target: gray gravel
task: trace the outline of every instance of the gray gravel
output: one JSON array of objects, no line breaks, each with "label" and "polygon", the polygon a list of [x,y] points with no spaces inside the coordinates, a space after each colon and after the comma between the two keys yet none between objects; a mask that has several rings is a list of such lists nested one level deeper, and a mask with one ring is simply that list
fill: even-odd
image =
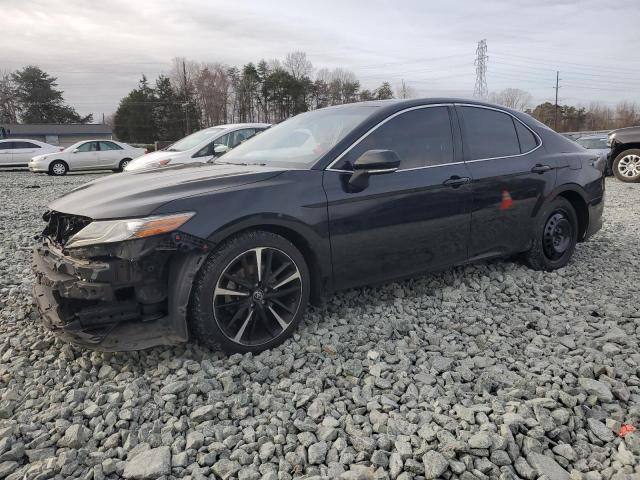
[{"label": "gray gravel", "polygon": [[57,178],[20,172],[0,172],[0,477],[11,479],[191,478],[286,479],[292,478],[395,479],[628,479],[640,477],[640,431],[619,437],[620,424],[640,425],[640,249],[640,187],[607,180],[606,227],[590,242],[579,245],[571,265],[555,273],[534,272],[515,262],[488,262],[383,287],[348,291],[328,298],[326,310],[311,310],[298,334],[279,348],[257,355],[225,356],[193,344],[134,353],[104,354],[81,350],[58,341],[40,325],[31,303],[29,259],[33,236],[43,228],[40,217],[48,201],[97,175],[73,175]]}]

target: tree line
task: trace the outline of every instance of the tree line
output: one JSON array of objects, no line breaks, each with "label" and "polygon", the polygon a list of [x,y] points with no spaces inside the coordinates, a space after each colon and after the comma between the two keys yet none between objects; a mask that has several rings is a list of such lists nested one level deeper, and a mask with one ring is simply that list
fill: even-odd
[{"label": "tree line", "polygon": [[[276,123],[299,113],[327,106],[375,99],[410,98],[417,96],[415,90],[404,82],[394,91],[388,81],[373,90],[363,88],[353,72],[341,68],[316,70],[304,52],[292,52],[283,60],[251,62],[241,67],[233,67],[220,63],[201,63],[181,58],[174,59],[170,71],[151,82],[143,75],[138,85],[120,101],[116,112],[109,120],[117,137],[125,142],[150,143],[156,141],[174,141],[196,130],[218,124],[241,122],[255,122]],[[58,88],[57,79],[36,66],[31,65],[12,72],[0,72],[0,123],[88,123],[93,121],[92,115],[82,116],[64,100],[64,92]],[[582,106],[562,105],[556,106],[549,101],[533,106],[532,95],[522,89],[508,88],[491,94],[489,101],[528,113],[538,120],[561,132],[611,129],[640,124],[640,106],[634,102],[624,101],[611,105],[595,101]]]},{"label": "tree line", "polygon": [[636,125],[640,125],[640,107],[637,103],[629,101],[620,101],[614,106],[594,101],[585,106],[558,105],[556,126],[556,105],[548,101],[532,107],[532,95],[525,91],[515,88],[509,88],[492,93],[489,100],[494,103],[525,112],[551,128],[555,129],[559,132],[570,132],[608,130]]},{"label": "tree line", "polygon": [[[255,122],[276,123],[299,113],[328,106],[367,100],[394,98],[394,93],[389,82],[384,82],[374,90],[364,89],[353,72],[339,68],[331,70],[323,68],[316,71],[304,52],[292,52],[282,61],[278,60],[251,62],[241,67],[230,66],[220,63],[200,63],[181,58],[174,59],[171,71],[158,77],[152,85],[144,75],[137,87],[122,99],[112,121],[115,134],[124,141],[143,142],[174,140],[199,129],[219,124],[243,122]],[[400,94],[409,91],[404,84]]]},{"label": "tree line", "polygon": [[90,123],[93,119],[93,115],[82,116],[78,114],[74,108],[66,104],[63,92],[57,88],[57,78],[51,76],[38,67],[32,65],[13,72],[0,72],[0,123],[67,123]]}]

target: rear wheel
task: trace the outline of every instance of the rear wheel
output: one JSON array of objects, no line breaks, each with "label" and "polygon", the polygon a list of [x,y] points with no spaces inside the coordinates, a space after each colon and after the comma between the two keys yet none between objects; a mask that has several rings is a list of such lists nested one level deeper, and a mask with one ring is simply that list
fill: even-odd
[{"label": "rear wheel", "polygon": [[577,216],[573,207],[569,201],[560,197],[553,200],[540,214],[537,224],[532,248],[526,254],[525,258],[530,267],[536,270],[551,271],[565,266],[569,261],[575,249],[578,237],[578,225]]},{"label": "rear wheel", "polygon": [[61,176],[66,174],[68,170],[68,167],[65,162],[64,162],[60,160],[55,160],[57,161],[52,162],[49,167],[49,174],[52,175],[57,176]]},{"label": "rear wheel", "polygon": [[612,168],[614,176],[621,181],[631,183],[640,181],[640,149],[632,149],[621,152],[615,159]]},{"label": "rear wheel", "polygon": [[258,352],[278,345],[288,338],[301,320],[309,298],[310,282],[308,268],[302,254],[291,242],[276,234],[264,231],[250,231],[228,240],[207,259],[195,283],[191,316],[193,332],[200,341],[209,346],[219,345],[227,352]]},{"label": "rear wheel", "polygon": [[122,160],[121,159],[119,166],[119,171],[122,172],[127,165],[131,162],[131,159],[127,158]]}]

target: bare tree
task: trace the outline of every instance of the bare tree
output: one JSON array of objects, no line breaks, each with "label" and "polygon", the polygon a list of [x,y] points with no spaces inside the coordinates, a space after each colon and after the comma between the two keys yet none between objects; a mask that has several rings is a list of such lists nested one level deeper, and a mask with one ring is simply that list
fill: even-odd
[{"label": "bare tree", "polygon": [[287,54],[284,63],[284,67],[297,81],[305,77],[311,77],[313,70],[313,65],[307,58],[306,53],[301,51],[297,51]]},{"label": "bare tree", "polygon": [[18,106],[16,99],[15,85],[11,73],[7,71],[0,71],[0,123],[17,123]]},{"label": "bare tree", "polygon": [[490,96],[490,101],[491,101],[500,105],[517,110],[523,111],[528,108],[532,101],[532,95],[529,93],[523,90],[515,88],[508,88],[497,92],[493,92]]},{"label": "bare tree", "polygon": [[196,98],[202,114],[202,123],[204,127],[227,123],[228,109],[230,94],[231,80],[228,74],[228,66],[218,63],[210,63],[208,64],[202,64],[200,69],[195,76],[193,83],[195,88]]},{"label": "bare tree", "polygon": [[396,97],[400,99],[408,99],[417,97],[417,93],[415,89],[409,85],[403,80],[401,80],[401,84],[396,87]]},{"label": "bare tree", "polygon": [[615,114],[616,118],[616,127],[620,128],[635,125],[640,123],[640,110],[635,102],[625,101],[620,101],[616,106],[616,110]]}]

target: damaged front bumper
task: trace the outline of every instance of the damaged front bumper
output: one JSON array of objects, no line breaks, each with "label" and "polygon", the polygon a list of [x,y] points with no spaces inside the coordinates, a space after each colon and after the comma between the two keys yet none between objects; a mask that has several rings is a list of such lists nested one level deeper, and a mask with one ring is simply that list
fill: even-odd
[{"label": "damaged front bumper", "polygon": [[188,341],[187,314],[189,298],[194,277],[208,252],[208,243],[198,239],[185,239],[189,237],[180,233],[146,239],[132,240],[106,246],[100,246],[66,251],[45,236],[34,250],[32,268],[36,278],[33,289],[34,298],[46,326],[64,340],[97,350],[108,351],[137,350],[159,345],[170,345]]}]

